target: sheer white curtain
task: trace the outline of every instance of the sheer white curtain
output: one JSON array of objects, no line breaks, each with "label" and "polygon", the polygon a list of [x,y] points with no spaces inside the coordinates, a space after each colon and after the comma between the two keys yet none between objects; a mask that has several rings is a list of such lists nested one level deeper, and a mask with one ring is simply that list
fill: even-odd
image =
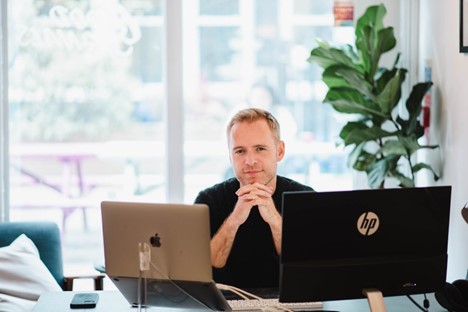
[{"label": "sheer white curtain", "polygon": [[8,159],[8,96],[7,98],[8,83],[7,38],[8,38],[6,25],[7,19],[7,1],[2,1],[0,6],[1,30],[1,41],[0,58],[1,62],[0,83],[0,221],[9,220],[8,197],[9,166]]}]

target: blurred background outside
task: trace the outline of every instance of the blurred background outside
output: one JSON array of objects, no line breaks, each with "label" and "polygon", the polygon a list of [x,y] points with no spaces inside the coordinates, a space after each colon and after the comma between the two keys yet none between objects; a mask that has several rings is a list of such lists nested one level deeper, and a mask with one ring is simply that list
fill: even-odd
[{"label": "blurred background outside", "polygon": [[[57,222],[62,230],[66,268],[74,271],[89,268],[103,260],[103,253],[99,203],[104,200],[167,202],[167,156],[167,144],[174,133],[167,133],[168,123],[164,98],[166,87],[163,72],[165,33],[171,34],[171,29],[164,29],[163,0],[15,0],[8,3],[9,74],[9,175],[10,220],[51,220]],[[352,188],[351,174],[346,165],[346,155],[342,147],[336,147],[338,131],[343,123],[330,107],[321,103],[326,92],[319,67],[305,61],[318,38],[339,43],[353,42],[353,29],[348,27],[333,27],[333,0],[185,0],[180,7],[182,18],[183,109],[183,177],[181,202],[192,203],[199,191],[231,175],[224,128],[227,120],[239,108],[257,106],[271,110],[281,123],[283,138],[286,142],[286,158],[280,163],[280,174],[293,178],[321,191]]]}]

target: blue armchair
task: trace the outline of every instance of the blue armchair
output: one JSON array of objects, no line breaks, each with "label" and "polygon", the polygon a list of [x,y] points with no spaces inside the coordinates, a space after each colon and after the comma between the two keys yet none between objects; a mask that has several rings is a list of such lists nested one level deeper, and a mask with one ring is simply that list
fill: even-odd
[{"label": "blue armchair", "polygon": [[64,276],[61,239],[60,232],[57,224],[50,222],[5,222],[0,224],[0,247],[9,246],[19,235],[24,234],[31,239],[39,250],[40,258],[58,283],[64,290],[72,290],[74,280],[83,278],[94,279],[94,290],[103,290],[103,279],[106,275],[98,273],[94,275],[80,276]]}]

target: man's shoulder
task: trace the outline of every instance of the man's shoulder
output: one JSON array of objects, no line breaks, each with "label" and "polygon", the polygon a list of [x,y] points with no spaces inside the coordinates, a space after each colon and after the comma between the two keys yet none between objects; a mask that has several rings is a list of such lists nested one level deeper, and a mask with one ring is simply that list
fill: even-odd
[{"label": "man's shoulder", "polygon": [[200,191],[197,197],[196,202],[201,200],[205,201],[209,199],[217,199],[224,198],[227,196],[232,196],[239,188],[239,181],[235,178],[231,178],[226,180],[209,187],[205,188],[204,190]]},{"label": "man's shoulder", "polygon": [[213,185],[204,189],[202,192],[209,192],[207,193],[214,192],[218,192],[224,190],[229,190],[233,189],[233,188],[237,190],[239,187],[239,183],[237,179],[235,178],[230,178],[228,179],[223,181],[219,183]]},{"label": "man's shoulder", "polygon": [[277,176],[277,187],[281,189],[283,191],[281,192],[288,191],[314,191],[312,187],[309,186],[289,178],[281,176]]}]

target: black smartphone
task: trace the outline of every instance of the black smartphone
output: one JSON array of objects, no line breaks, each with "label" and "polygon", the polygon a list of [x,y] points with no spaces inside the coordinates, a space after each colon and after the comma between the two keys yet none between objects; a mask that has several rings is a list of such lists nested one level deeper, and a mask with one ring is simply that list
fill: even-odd
[{"label": "black smartphone", "polygon": [[99,295],[96,293],[78,293],[76,294],[75,294],[71,302],[70,303],[70,308],[73,309],[78,309],[95,308],[99,298]]}]

